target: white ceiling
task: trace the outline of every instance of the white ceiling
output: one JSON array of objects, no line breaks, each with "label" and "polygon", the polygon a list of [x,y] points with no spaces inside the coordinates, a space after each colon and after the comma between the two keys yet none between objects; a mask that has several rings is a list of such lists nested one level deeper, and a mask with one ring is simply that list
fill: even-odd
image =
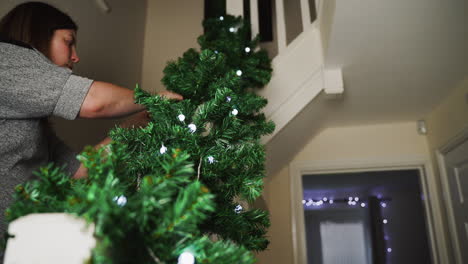
[{"label": "white ceiling", "polygon": [[462,0],[358,0],[337,0],[334,20],[325,61],[325,68],[342,67],[345,90],[345,94],[341,101],[328,108],[328,124],[340,126],[361,123],[375,123],[418,120],[425,117],[458,83],[468,76],[468,1]]}]

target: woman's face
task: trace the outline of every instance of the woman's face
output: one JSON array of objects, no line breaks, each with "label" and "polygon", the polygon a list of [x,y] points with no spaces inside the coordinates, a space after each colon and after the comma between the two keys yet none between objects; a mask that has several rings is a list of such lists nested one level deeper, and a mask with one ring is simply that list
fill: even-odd
[{"label": "woman's face", "polygon": [[59,66],[68,68],[73,69],[74,64],[79,62],[79,58],[76,51],[76,31],[71,29],[59,29],[55,30],[50,43],[49,58],[53,63]]}]

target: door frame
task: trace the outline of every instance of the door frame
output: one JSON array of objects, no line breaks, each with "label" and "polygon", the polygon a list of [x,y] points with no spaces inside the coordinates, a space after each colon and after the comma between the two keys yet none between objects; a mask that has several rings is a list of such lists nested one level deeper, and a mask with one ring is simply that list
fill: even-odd
[{"label": "door frame", "polygon": [[445,156],[451,151],[462,144],[464,141],[468,140],[468,127],[465,127],[463,130],[437,150],[436,151],[436,155],[442,186],[442,193],[445,203],[446,210],[447,216],[447,221],[449,226],[449,230],[451,241],[453,244],[453,253],[457,264],[462,264],[461,254],[459,242],[457,235],[455,219],[453,210],[453,206],[450,195],[450,188],[447,175],[447,169],[445,165]]},{"label": "door frame", "polygon": [[[416,156],[412,157],[386,157],[385,159],[367,160],[344,160],[322,161],[305,161],[291,163],[289,167],[291,199],[291,220],[294,264],[302,264],[307,263],[307,256],[303,207],[302,203],[303,195],[303,191],[302,176],[309,174],[329,174],[359,172],[382,171],[407,170],[410,169],[418,170],[421,187],[421,191],[424,197],[432,197],[432,199],[437,199],[436,192],[434,191],[437,186],[432,168],[432,165],[429,158],[425,156]],[[430,199],[424,199],[424,212],[425,212],[431,257],[433,264],[437,264],[448,263],[446,251],[447,248],[446,241],[443,237],[443,232],[440,228],[436,229],[441,223],[440,214],[434,214],[438,207],[434,207]]]}]

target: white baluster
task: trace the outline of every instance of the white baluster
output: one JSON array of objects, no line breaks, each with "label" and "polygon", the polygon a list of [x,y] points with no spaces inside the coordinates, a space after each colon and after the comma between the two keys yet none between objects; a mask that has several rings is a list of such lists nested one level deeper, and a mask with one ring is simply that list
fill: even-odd
[{"label": "white baluster", "polygon": [[311,17],[309,4],[309,0],[301,0],[301,11],[302,17],[303,31],[306,31],[311,25]]},{"label": "white baluster", "polygon": [[236,16],[244,16],[243,1],[239,0],[226,0],[226,10],[227,14],[233,15]]},{"label": "white baluster", "polygon": [[250,0],[250,13],[252,37],[255,37],[258,33],[259,35],[259,19],[258,4],[258,0]]},{"label": "white baluster", "polygon": [[283,0],[275,0],[276,12],[277,32],[278,53],[279,54],[280,54],[285,50],[287,45],[286,34],[286,27],[285,22],[284,7]]}]

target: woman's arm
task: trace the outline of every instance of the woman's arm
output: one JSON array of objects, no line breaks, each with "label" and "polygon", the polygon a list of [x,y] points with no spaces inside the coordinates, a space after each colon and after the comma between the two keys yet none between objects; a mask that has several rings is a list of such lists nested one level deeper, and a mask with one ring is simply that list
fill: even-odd
[{"label": "woman's arm", "polygon": [[[79,117],[84,118],[97,118],[118,117],[122,117],[144,110],[143,106],[134,103],[134,91],[109,83],[97,81],[94,81],[91,86],[80,109]],[[158,94],[171,99],[183,100],[181,95],[167,91],[162,92]]]}]

